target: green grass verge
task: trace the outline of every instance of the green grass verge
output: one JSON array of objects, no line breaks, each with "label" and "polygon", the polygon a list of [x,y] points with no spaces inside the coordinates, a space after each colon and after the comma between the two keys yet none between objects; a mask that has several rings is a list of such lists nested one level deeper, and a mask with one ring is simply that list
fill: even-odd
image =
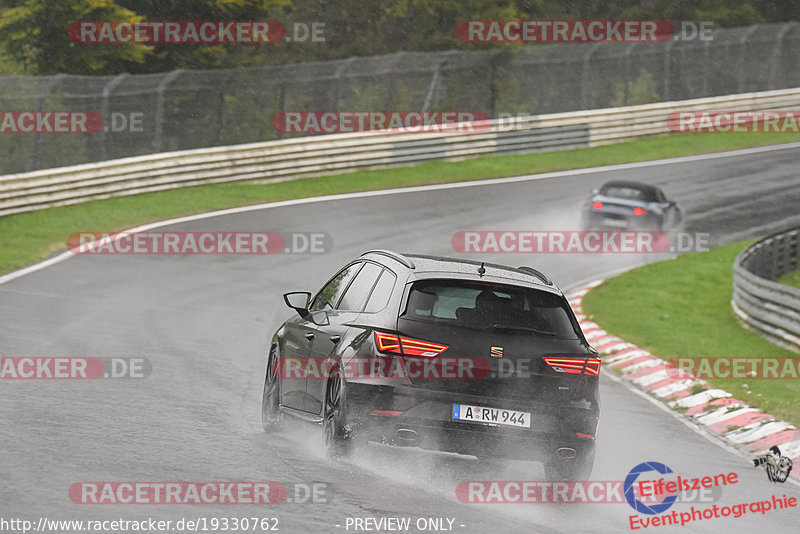
[{"label": "green grass verge", "polygon": [[788,273],[779,278],[778,282],[792,287],[800,289],[800,270],[796,270]]},{"label": "green grass verge", "polygon": [[[608,280],[585,296],[583,303],[584,312],[606,330],[664,359],[676,357],[800,357],[792,352],[776,346],[739,325],[731,308],[733,260],[751,241],[718,247],[706,252],[689,254],[638,268]],[[800,379],[714,380],[707,382],[731,393],[736,397],[781,419],[800,426]]]},{"label": "green grass verge", "polygon": [[270,184],[231,184],[202,186],[89,202],[0,218],[0,274],[43,259],[64,248],[68,234],[84,231],[117,231],[154,221],[237,206],[289,199],[340,193],[449,182],[465,181],[647,160],[789,142],[800,140],[800,135],[766,134],[686,134],[655,137],[600,147],[524,155],[482,157],[458,162],[431,162],[409,167],[362,171],[325,177]]}]

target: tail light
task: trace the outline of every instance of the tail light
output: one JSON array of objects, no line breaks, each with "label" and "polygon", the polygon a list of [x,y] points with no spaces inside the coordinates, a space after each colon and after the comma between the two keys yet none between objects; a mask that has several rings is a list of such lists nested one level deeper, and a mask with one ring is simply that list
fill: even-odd
[{"label": "tail light", "polygon": [[376,346],[379,352],[386,353],[392,353],[401,354],[400,349],[400,343],[397,335],[384,333],[376,331],[374,334]]},{"label": "tail light", "polygon": [[553,369],[557,372],[571,374],[580,374],[592,376],[598,376],[600,368],[601,359],[593,358],[582,359],[570,358],[554,358],[544,358],[544,361]]},{"label": "tail light", "polygon": [[603,205],[602,202],[596,201],[595,203],[594,201],[593,208],[597,210],[598,210],[602,209]]},{"label": "tail light", "polygon": [[650,213],[646,210],[640,207],[636,207],[633,211],[634,215],[638,216],[647,214]]},{"label": "tail light", "polygon": [[450,346],[401,336],[394,334],[375,331],[374,335],[376,346],[379,352],[410,356],[434,357],[446,350]]}]

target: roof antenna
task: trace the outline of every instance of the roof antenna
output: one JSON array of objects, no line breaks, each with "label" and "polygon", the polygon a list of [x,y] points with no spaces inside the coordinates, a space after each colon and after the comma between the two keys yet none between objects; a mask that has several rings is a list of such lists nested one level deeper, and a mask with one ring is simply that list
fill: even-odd
[{"label": "roof antenna", "polygon": [[486,270],[484,267],[484,262],[481,262],[481,264],[478,270],[478,273],[481,278],[484,274],[485,274]]}]

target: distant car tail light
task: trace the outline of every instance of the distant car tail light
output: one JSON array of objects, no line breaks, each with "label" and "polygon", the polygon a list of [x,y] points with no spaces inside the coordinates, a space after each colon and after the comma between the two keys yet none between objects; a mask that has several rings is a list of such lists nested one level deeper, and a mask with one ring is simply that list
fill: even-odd
[{"label": "distant car tail light", "polygon": [[393,334],[376,331],[374,334],[376,346],[379,352],[411,356],[434,357],[448,349],[450,346],[401,336]]},{"label": "distant car tail light", "polygon": [[598,376],[600,368],[600,360],[596,358],[581,359],[573,358],[544,358],[544,361],[552,368],[558,372],[570,374],[580,374],[594,376]]},{"label": "distant car tail light", "polygon": [[399,411],[389,410],[373,410],[370,415],[381,415],[394,416],[398,416],[402,415],[403,412]]},{"label": "distant car tail light", "polygon": [[650,213],[646,210],[640,207],[636,207],[633,211],[634,215],[638,216],[647,214]]},{"label": "distant car tail light", "polygon": [[594,202],[593,207],[594,209],[598,210],[602,209],[603,205],[602,202],[596,201],[598,202]]}]

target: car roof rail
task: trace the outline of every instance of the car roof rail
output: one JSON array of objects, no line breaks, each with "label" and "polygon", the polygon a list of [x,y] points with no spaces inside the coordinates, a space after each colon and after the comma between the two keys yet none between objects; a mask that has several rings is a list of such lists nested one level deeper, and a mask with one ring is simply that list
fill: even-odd
[{"label": "car roof rail", "polygon": [[407,257],[402,254],[390,250],[380,249],[365,251],[361,256],[361,257],[365,256],[369,254],[373,254],[385,256],[395,260],[410,269],[415,269],[415,264]]},{"label": "car roof rail", "polygon": [[552,286],[553,283],[545,274],[538,270],[531,267],[525,266],[521,266],[517,268],[517,270],[528,274],[531,274],[538,278],[546,284]]}]

